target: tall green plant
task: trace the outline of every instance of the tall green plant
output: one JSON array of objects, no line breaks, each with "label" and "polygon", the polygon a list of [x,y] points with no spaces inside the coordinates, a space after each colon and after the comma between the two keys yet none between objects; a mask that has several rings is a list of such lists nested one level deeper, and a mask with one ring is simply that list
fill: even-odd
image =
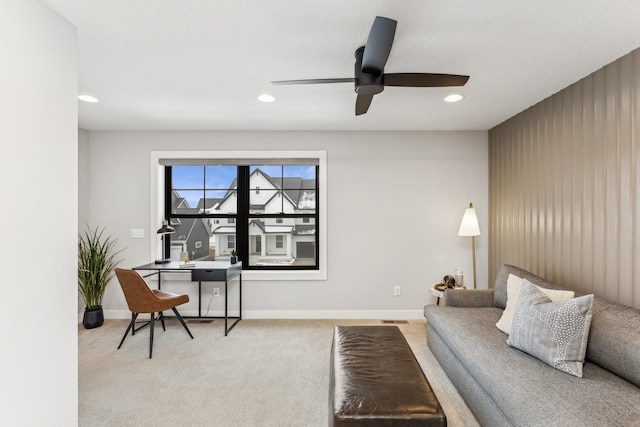
[{"label": "tall green plant", "polygon": [[78,248],[78,279],[79,291],[83,296],[87,310],[97,309],[101,307],[105,291],[108,284],[114,275],[113,271],[120,261],[115,258],[123,249],[116,251],[115,246],[118,241],[110,236],[103,237],[104,229],[100,230],[96,227],[95,229],[87,229],[84,233],[79,235]]}]

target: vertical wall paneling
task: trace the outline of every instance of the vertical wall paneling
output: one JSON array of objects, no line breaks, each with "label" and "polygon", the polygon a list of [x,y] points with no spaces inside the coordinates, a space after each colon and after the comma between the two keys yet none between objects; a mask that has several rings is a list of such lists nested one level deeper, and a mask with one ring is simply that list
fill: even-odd
[{"label": "vertical wall paneling", "polygon": [[637,224],[640,219],[640,176],[636,170],[640,161],[640,50],[636,50],[526,110],[489,131],[490,252],[489,267],[490,284],[494,281],[500,266],[505,263],[515,264],[557,283],[571,288],[580,293],[591,293],[640,309],[640,230]]},{"label": "vertical wall paneling", "polygon": [[[630,90],[632,95],[630,108],[636,113],[635,118],[632,118],[631,128],[634,142],[640,137],[640,120],[638,117],[638,111],[640,111],[640,55],[632,55],[633,62],[632,69],[632,79],[630,82]],[[632,222],[633,235],[632,233],[632,253],[633,267],[632,276],[628,280],[640,279],[640,264],[637,259],[638,254],[640,254],[640,218],[640,210],[638,196],[632,200],[633,211]],[[640,175],[637,170],[637,166],[640,165],[640,147],[636,144],[632,144],[632,169],[634,178],[631,193],[636,195],[640,190]],[[632,298],[636,307],[640,305],[640,292],[637,287],[632,288],[633,294]]]}]

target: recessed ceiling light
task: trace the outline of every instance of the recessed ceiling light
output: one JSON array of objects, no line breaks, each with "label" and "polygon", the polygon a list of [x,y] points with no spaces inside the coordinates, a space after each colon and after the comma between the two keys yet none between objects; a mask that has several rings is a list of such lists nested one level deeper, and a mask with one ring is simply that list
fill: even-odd
[{"label": "recessed ceiling light", "polygon": [[96,98],[90,95],[84,94],[80,95],[78,95],[78,99],[79,99],[86,102],[95,103],[99,102],[100,101]]},{"label": "recessed ceiling light", "polygon": [[463,95],[459,94],[451,94],[444,98],[444,101],[452,103],[453,102],[457,102],[463,99],[464,97]]},{"label": "recessed ceiling light", "polygon": [[275,97],[269,94],[261,94],[258,98],[259,101],[267,103],[273,102],[275,101]]}]

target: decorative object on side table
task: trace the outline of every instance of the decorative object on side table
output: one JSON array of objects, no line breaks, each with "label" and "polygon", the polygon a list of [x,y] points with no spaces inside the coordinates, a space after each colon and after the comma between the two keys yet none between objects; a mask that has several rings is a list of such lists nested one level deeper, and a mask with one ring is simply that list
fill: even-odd
[{"label": "decorative object on side table", "polygon": [[232,264],[236,264],[238,261],[237,252],[236,250],[232,250],[231,252],[230,263]]},{"label": "decorative object on side table", "polygon": [[440,283],[434,285],[435,289],[441,292],[448,288],[454,288],[456,285],[456,281],[454,277],[450,275],[446,275],[442,280]]},{"label": "decorative object on side table", "polygon": [[437,298],[436,305],[439,305],[440,301],[440,298],[444,298],[444,291],[448,288],[455,288],[455,278],[450,275],[446,275],[440,283],[436,284],[430,289],[430,293]]},{"label": "decorative object on side table", "polygon": [[83,326],[87,329],[100,327],[104,321],[102,302],[107,285],[114,275],[114,269],[121,260],[114,259],[123,249],[116,251],[115,246],[118,241],[110,236],[103,236],[104,229],[86,229],[84,234],[79,235],[78,248],[78,282],[79,290],[83,297],[85,304],[85,310],[83,318]]},{"label": "decorative object on side table", "polygon": [[459,287],[462,287],[464,284],[464,277],[463,270],[458,268],[455,268],[454,271],[455,285]]},{"label": "decorative object on side table", "polygon": [[473,271],[473,288],[476,289],[476,268],[475,245],[475,236],[480,236],[480,231],[477,217],[475,209],[472,203],[469,203],[469,208],[465,209],[465,212],[458,232],[458,236],[470,236],[472,239],[472,249]]}]

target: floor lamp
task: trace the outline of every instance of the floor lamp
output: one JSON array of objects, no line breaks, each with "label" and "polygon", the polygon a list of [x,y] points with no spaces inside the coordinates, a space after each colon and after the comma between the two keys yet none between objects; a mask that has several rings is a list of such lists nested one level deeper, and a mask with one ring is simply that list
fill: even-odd
[{"label": "floor lamp", "polygon": [[162,259],[157,259],[154,264],[162,264],[169,263],[170,259],[166,258],[165,252],[165,248],[164,237],[167,234],[171,234],[175,232],[174,228],[168,225],[168,221],[163,219],[162,227],[157,230],[157,234],[161,236],[162,255]]},{"label": "floor lamp", "polygon": [[476,267],[475,244],[475,236],[480,235],[480,231],[477,217],[475,209],[472,203],[470,203],[468,208],[466,208],[459,228],[458,235],[459,236],[471,237],[472,241],[472,249],[473,271],[473,284],[474,290],[476,287]]}]

